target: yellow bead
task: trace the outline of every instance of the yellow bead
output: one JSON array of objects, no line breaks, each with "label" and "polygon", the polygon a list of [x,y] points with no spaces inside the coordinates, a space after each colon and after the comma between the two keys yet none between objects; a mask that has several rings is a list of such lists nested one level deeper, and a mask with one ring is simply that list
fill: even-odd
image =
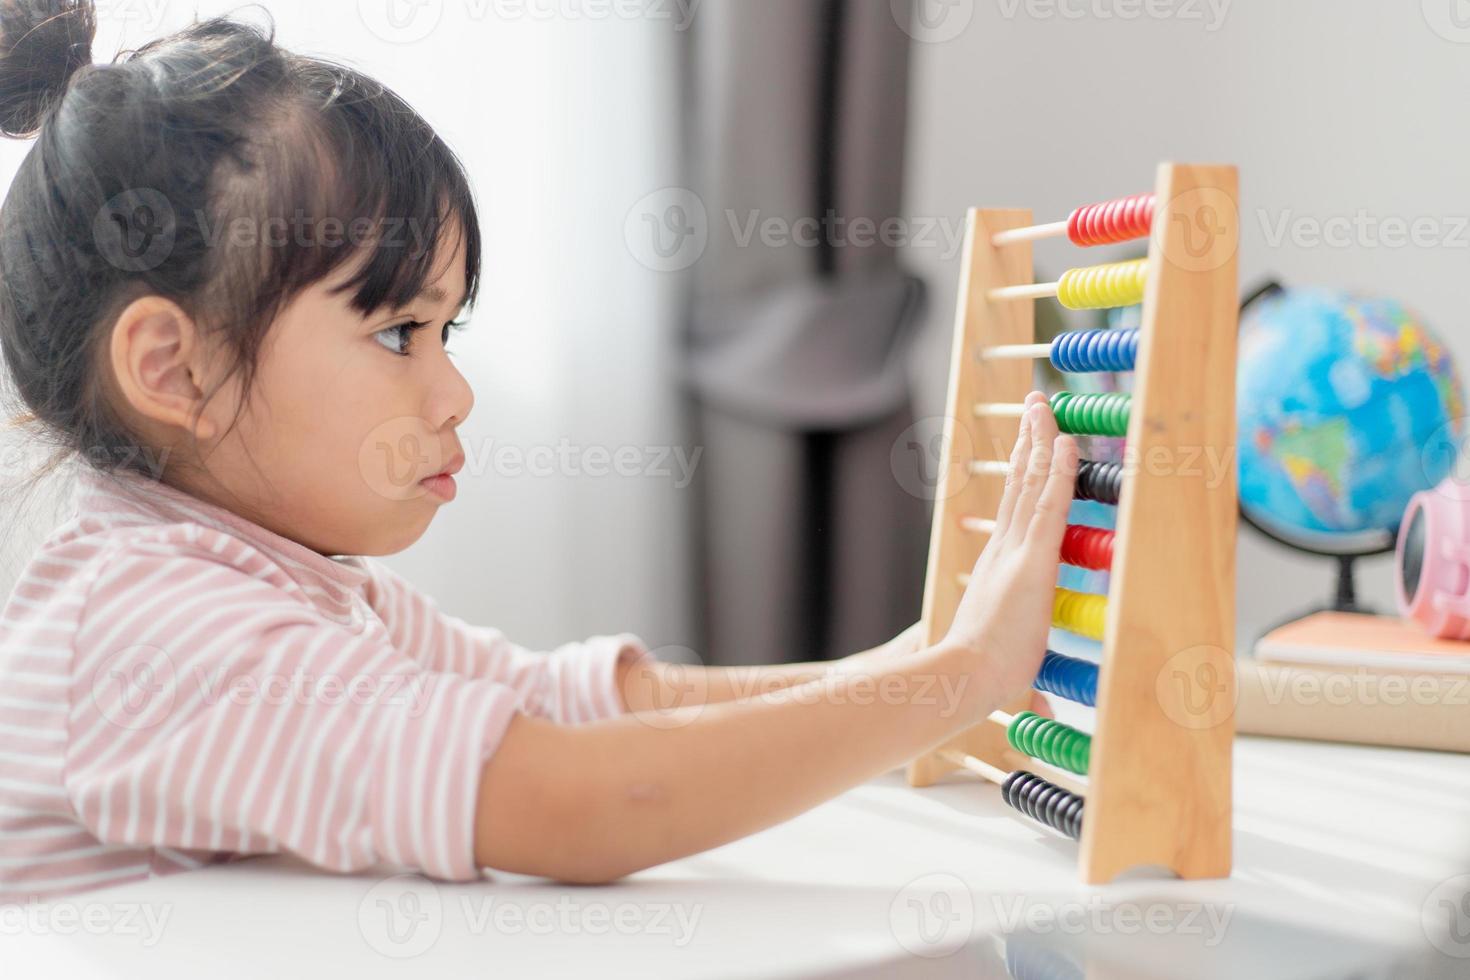
[{"label": "yellow bead", "polygon": [[1140,259],[1124,262],[1072,269],[1064,273],[1058,285],[1058,300],[1068,309],[1099,309],[1133,305],[1142,302],[1146,279],[1147,260]]},{"label": "yellow bead", "polygon": [[1106,596],[1079,592],[1058,588],[1055,595],[1053,618],[1054,626],[1085,637],[1100,640],[1104,637],[1107,603]]}]

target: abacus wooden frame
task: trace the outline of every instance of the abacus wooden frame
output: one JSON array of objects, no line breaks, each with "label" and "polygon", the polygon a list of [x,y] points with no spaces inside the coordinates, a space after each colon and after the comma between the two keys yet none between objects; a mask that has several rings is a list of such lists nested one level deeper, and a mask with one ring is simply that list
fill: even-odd
[{"label": "abacus wooden frame", "polygon": [[[1126,463],[1088,778],[1084,788],[1011,749],[1002,725],[987,720],[908,766],[910,784],[928,786],[955,768],[956,749],[1003,770],[1028,769],[1087,795],[1080,852],[1081,876],[1086,883],[1103,883],[1130,869],[1157,865],[1185,878],[1226,877],[1231,871],[1234,607],[1237,492],[1234,460],[1238,218],[1237,170],[1229,165],[1163,164],[1159,168]],[[960,575],[971,569],[986,539],[961,527],[962,516],[993,517],[1003,491],[1003,479],[970,473],[971,459],[1006,460],[1018,434],[1018,419],[975,415],[975,403],[1020,402],[1033,385],[1031,361],[980,358],[985,347],[1035,343],[1033,302],[989,299],[990,289],[1033,282],[1032,245],[1025,241],[995,247],[993,234],[1033,224],[1030,210],[970,210],[953,348],[944,465],[937,496],[923,609],[924,643],[942,639],[962,594]]]}]

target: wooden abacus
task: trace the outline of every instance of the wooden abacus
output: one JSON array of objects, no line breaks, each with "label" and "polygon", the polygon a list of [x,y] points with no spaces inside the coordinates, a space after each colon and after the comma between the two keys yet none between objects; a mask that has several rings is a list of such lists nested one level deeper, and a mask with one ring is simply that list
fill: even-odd
[{"label": "wooden abacus", "polygon": [[[1012,706],[909,765],[910,784],[927,786],[954,769],[973,772],[1001,784],[1004,801],[1028,817],[1080,842],[1081,877],[1088,883],[1105,882],[1130,869],[1159,866],[1185,878],[1228,877],[1231,867],[1231,788],[1236,514],[1235,421],[1238,214],[1236,170],[1228,166],[1163,164],[1153,192],[1076,210],[1066,222],[1034,226],[1030,210],[970,211],[956,325],[944,447],[923,608],[924,643],[937,643],[946,633],[998,509],[1035,358],[1049,358],[1061,372],[1134,371],[1132,394],[1058,394],[1051,399],[1060,429],[1078,436],[1127,436],[1123,464],[1082,460],[1076,497],[1118,506],[1116,530],[1069,527],[1062,562],[1111,572],[1106,597],[1057,589],[1053,626],[1104,641],[1100,664],[1047,651],[1037,689],[1097,708],[1091,734]],[[1033,284],[1032,241],[1064,235],[1083,248],[1149,237],[1148,259],[1070,270],[1055,284]],[[1143,304],[1140,329],[1068,332],[1051,344],[1035,344],[1033,300],[1053,296],[1074,310]]]}]

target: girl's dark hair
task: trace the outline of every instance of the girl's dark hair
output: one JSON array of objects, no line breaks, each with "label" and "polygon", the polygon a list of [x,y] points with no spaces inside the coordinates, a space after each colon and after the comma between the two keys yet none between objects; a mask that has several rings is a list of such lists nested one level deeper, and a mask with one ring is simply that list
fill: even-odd
[{"label": "girl's dark hair", "polygon": [[362,264],[344,288],[362,313],[410,302],[440,268],[435,256],[458,239],[464,246],[470,300],[477,291],[481,247],[476,212],[463,167],[430,126],[395,93],[355,69],[282,50],[271,30],[228,19],[209,19],[101,65],[91,63],[96,11],[90,0],[0,0],[0,130],[12,137],[37,136],[0,208],[0,354],[27,412],[19,419],[56,447],[45,473],[76,454],[103,472],[129,467],[159,477],[104,396],[105,327],[132,299],[155,294],[174,301],[205,329],[220,334],[248,393],[267,328],[287,301],[354,259]]}]

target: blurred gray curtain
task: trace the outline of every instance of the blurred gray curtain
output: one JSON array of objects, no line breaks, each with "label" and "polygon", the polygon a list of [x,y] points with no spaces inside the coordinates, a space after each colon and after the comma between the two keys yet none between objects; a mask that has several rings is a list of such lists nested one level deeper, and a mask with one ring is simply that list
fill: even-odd
[{"label": "blurred gray curtain", "polygon": [[[727,664],[834,658],[884,641],[918,619],[928,535],[928,502],[902,488],[890,453],[912,423],[908,357],[924,304],[923,284],[899,269],[893,247],[855,236],[855,218],[877,226],[901,214],[909,42],[890,0],[704,0],[692,29],[686,59],[686,127],[691,186],[706,207],[709,245],[691,275],[692,300],[681,360],[702,456],[696,528],[706,662]],[[769,218],[788,231],[802,218],[828,219],[818,245],[763,240],[759,230]]]}]

